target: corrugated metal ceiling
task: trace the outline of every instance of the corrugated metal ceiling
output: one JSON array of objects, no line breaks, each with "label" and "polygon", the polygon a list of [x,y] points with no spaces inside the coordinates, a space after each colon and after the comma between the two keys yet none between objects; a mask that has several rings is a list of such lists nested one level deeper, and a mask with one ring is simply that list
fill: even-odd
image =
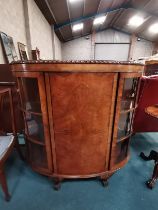
[{"label": "corrugated metal ceiling", "polygon": [[[113,28],[130,34],[134,33],[139,36],[148,40],[154,41],[158,41],[158,35],[151,35],[148,31],[149,26],[153,23],[158,21],[158,0],[81,0],[73,4],[70,4],[69,0],[35,0],[35,1],[39,7],[50,24],[54,25],[56,33],[61,41],[67,41],[83,36],[90,34],[94,31],[101,31],[108,28]],[[136,14],[141,14],[145,18],[145,22],[139,27],[135,29],[128,26],[128,22],[129,18]],[[103,14],[107,14],[107,18],[104,24],[94,28],[93,24],[93,20],[97,14]],[[74,32],[72,31],[72,27],[74,23],[78,23],[83,21],[84,25],[84,29],[82,31]]]}]

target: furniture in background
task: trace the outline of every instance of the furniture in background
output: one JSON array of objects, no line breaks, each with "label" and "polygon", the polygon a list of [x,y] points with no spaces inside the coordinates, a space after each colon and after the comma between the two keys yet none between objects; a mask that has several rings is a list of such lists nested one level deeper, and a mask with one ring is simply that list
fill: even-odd
[{"label": "furniture in background", "polygon": [[158,75],[158,61],[156,60],[149,60],[151,61],[146,61],[145,66],[145,72],[144,70],[145,76]]},{"label": "furniture in background", "polygon": [[36,49],[31,51],[32,53],[32,59],[35,60],[40,60],[40,52],[38,48],[36,46]]},{"label": "furniture in background", "polygon": [[130,138],[132,134],[132,128],[134,112],[137,105],[136,101],[139,79],[145,66],[129,62],[88,61],[69,61],[65,62],[59,61],[31,61],[26,62],[15,62],[11,65],[14,73],[17,79],[21,97],[21,108],[25,122],[25,135],[27,150],[27,158],[30,165],[35,171],[47,176],[54,177],[55,189],[59,189],[61,181],[66,178],[81,178],[100,177],[105,186],[107,183],[107,179],[116,171],[125,165],[129,158],[129,148]]},{"label": "furniture in background", "polygon": [[[152,150],[149,155],[150,156],[145,156],[143,152],[140,155],[142,158],[143,159],[146,161],[154,160],[155,162],[155,164],[152,177],[149,181],[146,182],[147,186],[151,189],[153,188],[155,184],[158,179],[158,152],[157,152],[153,150]],[[154,118],[158,121],[158,105],[152,105],[154,106],[150,106],[145,109],[147,110],[145,110],[147,114]]]},{"label": "furniture in background", "polygon": [[[7,135],[4,131],[0,131],[0,181],[2,188],[4,192],[6,201],[9,201],[10,199],[10,195],[8,191],[7,183],[4,171],[4,165],[6,161],[10,155],[13,150],[13,149],[15,145],[17,149],[21,158],[23,159],[23,157],[19,147],[17,135],[15,122],[15,118],[13,106],[13,102],[11,90],[10,88],[3,88],[5,89],[0,89],[0,113],[4,112],[3,111],[3,106],[1,106],[1,104],[3,101],[3,99],[4,95],[8,94],[9,98],[9,103],[10,107],[9,107],[8,111],[10,114],[10,119],[11,121],[13,134],[11,135]],[[1,117],[0,115],[0,120],[2,121]]]},{"label": "furniture in background", "polygon": [[26,45],[25,45],[22,43],[18,42],[18,47],[21,60],[24,61],[29,59]]},{"label": "furniture in background", "polygon": [[[16,79],[13,75],[11,71],[11,68],[9,64],[0,64],[0,89],[9,88],[11,88],[13,97],[13,106],[16,118],[16,123],[17,131],[18,133],[22,133],[24,129],[24,125],[23,118],[22,114],[19,108],[20,106],[20,99],[16,83]],[[7,132],[13,132],[9,114],[8,111],[9,103],[9,99],[7,95],[5,98],[4,96],[3,103],[0,105],[3,106],[3,113],[0,113],[1,117],[1,122],[3,122],[4,123],[0,123],[0,127],[1,131],[3,129]]]},{"label": "furniture in background", "polygon": [[150,115],[148,115],[145,111],[146,108],[154,104],[157,104],[158,102],[158,93],[157,95],[158,87],[158,75],[156,76],[143,77],[141,78],[140,87],[138,101],[138,106],[136,110],[134,119],[133,128],[134,133],[141,132],[158,132],[158,120]]},{"label": "furniture in background", "polygon": [[11,63],[13,61],[17,61],[18,59],[15,49],[15,48],[12,37],[11,37],[6,34],[2,32],[0,32],[0,35],[3,49],[7,63]]}]

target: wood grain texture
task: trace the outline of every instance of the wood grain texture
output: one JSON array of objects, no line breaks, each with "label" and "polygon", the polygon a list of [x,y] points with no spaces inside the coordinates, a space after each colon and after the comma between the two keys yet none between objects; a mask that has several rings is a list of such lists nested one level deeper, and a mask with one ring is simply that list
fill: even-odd
[{"label": "wood grain texture", "polygon": [[91,60],[83,61],[57,61],[53,60],[49,61],[45,61],[41,60],[43,61],[29,61],[23,62],[17,61],[19,62],[14,62],[11,67],[13,72],[18,72],[22,70],[24,72],[77,72],[97,72],[95,73],[102,72],[143,72],[144,68],[144,65],[130,62],[126,62],[108,61],[94,61],[96,60],[90,61]]},{"label": "wood grain texture", "polygon": [[147,107],[145,110],[146,113],[156,118],[158,118],[158,104],[155,104],[155,105]]},{"label": "wood grain texture", "polygon": [[[87,178],[99,176],[106,179],[111,174],[126,164],[129,158],[129,147],[130,137],[132,133],[132,128],[129,134],[118,140],[118,126],[120,114],[126,114],[129,112],[133,113],[136,107],[130,107],[126,110],[122,110],[122,105],[123,91],[125,80],[132,81],[134,77],[140,77],[145,66],[128,62],[86,61],[66,61],[50,61],[28,62],[16,63],[12,65],[13,74],[20,79],[27,77],[29,79],[37,77],[40,96],[41,112],[37,115],[43,117],[43,125],[45,129],[45,137],[44,142],[38,143],[29,138],[28,145],[30,164],[35,171],[49,176],[54,177],[58,180],[65,178]],[[30,154],[34,151],[44,145],[46,153]],[[41,165],[47,160],[49,170]],[[33,151],[30,143],[34,143],[34,149]],[[33,109],[30,114],[35,114]],[[127,86],[125,93],[129,91]],[[132,126],[132,118],[129,125]],[[36,91],[33,87],[31,91]],[[36,162],[36,166],[31,163]],[[137,88],[133,91],[137,92]],[[23,110],[25,116],[26,111]],[[22,96],[22,91],[20,91]]]},{"label": "wood grain texture", "polygon": [[55,139],[58,173],[63,174],[90,174],[104,171],[107,166],[106,163],[107,147],[109,128],[111,108],[114,78],[115,74],[111,73],[103,74],[105,73],[95,74],[72,74],[66,73],[68,74],[51,74],[50,80],[52,91],[53,111],[54,127]]}]

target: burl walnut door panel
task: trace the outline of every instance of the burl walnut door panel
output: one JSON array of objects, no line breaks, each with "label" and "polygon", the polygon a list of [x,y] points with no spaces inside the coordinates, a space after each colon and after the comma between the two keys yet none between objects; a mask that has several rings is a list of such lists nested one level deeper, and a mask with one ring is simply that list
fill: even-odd
[{"label": "burl walnut door panel", "polygon": [[53,73],[50,76],[50,83],[52,102],[52,109],[54,133],[54,137],[57,172],[58,174],[69,175],[85,175],[103,172],[108,168],[108,154],[111,138],[111,127],[113,116],[113,104],[115,100],[116,91],[117,73]]}]

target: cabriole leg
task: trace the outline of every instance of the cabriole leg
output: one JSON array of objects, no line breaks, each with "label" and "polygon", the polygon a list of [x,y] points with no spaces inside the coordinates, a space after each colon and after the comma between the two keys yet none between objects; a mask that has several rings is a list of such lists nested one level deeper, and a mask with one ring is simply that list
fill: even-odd
[{"label": "cabriole leg", "polygon": [[63,179],[59,178],[54,178],[54,189],[58,191],[58,189],[59,191],[61,187],[61,183]]},{"label": "cabriole leg", "polygon": [[0,172],[0,181],[2,188],[3,191],[5,195],[5,200],[8,201],[10,200],[10,195],[8,191],[8,188],[6,179],[4,171],[1,169]]},{"label": "cabriole leg", "polygon": [[157,180],[158,180],[158,161],[156,162],[155,163],[155,164],[152,177],[149,181],[148,180],[146,184],[148,188],[152,189],[155,185]]},{"label": "cabriole leg", "polygon": [[108,180],[114,173],[115,172],[110,172],[112,173],[109,173],[100,177],[102,185],[104,186],[102,187],[107,187],[108,185]]},{"label": "cabriole leg", "polygon": [[146,156],[142,151],[140,154],[140,156],[143,160],[148,161],[153,160],[157,161],[158,159],[158,152],[157,152],[153,150],[152,150],[149,155],[150,156]]}]

